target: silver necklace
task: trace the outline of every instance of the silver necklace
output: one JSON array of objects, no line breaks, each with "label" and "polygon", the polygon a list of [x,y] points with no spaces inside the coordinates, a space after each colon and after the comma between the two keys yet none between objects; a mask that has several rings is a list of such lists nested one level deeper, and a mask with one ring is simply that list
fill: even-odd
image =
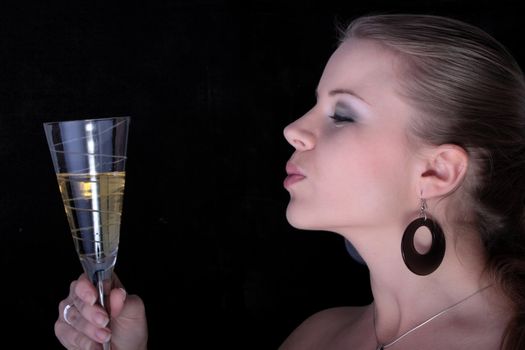
[{"label": "silver necklace", "polygon": [[[377,339],[377,333],[376,336],[376,340],[378,344],[376,350],[382,350],[386,349],[390,347],[411,333],[435,319],[458,306],[472,297],[480,293],[493,285],[489,285],[482,288],[446,308],[434,315],[412,328],[405,332],[401,335],[392,341],[386,344],[379,344],[379,341]],[[373,316],[374,329],[375,331],[375,309],[374,311],[374,318]]]}]

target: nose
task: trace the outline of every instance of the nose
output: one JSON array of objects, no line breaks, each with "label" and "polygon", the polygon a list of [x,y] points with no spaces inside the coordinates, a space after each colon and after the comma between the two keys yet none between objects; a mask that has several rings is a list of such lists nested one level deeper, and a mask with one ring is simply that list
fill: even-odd
[{"label": "nose", "polygon": [[304,117],[297,120],[286,126],[283,131],[284,136],[288,143],[293,146],[297,150],[308,150],[313,148],[315,144],[315,136],[313,132],[307,128],[304,122]]}]

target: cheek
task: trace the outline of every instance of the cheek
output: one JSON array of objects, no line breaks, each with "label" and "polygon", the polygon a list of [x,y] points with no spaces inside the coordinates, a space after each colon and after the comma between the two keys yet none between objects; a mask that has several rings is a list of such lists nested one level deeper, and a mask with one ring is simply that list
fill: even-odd
[{"label": "cheek", "polygon": [[325,199],[328,203],[338,203],[335,212],[347,213],[351,210],[364,216],[375,215],[385,215],[397,208],[406,196],[408,186],[407,167],[404,148],[397,144],[386,144],[382,142],[364,145],[354,144],[354,152],[341,152],[343,156],[333,157],[326,167],[328,171],[322,175],[326,181],[322,181],[327,195]]},{"label": "cheek", "polygon": [[288,219],[292,225],[301,228],[331,230],[342,227],[357,227],[390,225],[399,221],[407,207],[410,182],[408,175],[407,149],[403,143],[395,140],[392,134],[374,137],[356,137],[355,133],[345,138],[333,137],[329,141],[318,145],[308,159],[309,175],[304,184],[299,184],[291,197],[287,212]]},{"label": "cheek", "polygon": [[335,187],[353,183],[360,183],[365,184],[367,189],[372,186],[384,182],[388,183],[393,172],[397,172],[402,166],[400,160],[402,155],[399,146],[387,144],[380,142],[368,142],[364,143],[355,142],[346,145],[345,149],[341,151],[334,151],[332,157],[325,157],[326,164],[324,166],[326,172],[323,176],[331,177],[335,183]]}]

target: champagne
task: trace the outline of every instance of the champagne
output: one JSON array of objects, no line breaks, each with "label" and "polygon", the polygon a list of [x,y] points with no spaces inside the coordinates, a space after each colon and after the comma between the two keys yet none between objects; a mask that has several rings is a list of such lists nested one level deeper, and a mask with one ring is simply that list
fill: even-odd
[{"label": "champagne", "polygon": [[[130,117],[116,117],[112,118],[102,118],[71,120],[43,123],[48,145],[75,247],[84,271],[97,290],[97,303],[109,312],[109,294],[114,285],[113,274],[119,244],[120,228],[125,182],[125,167],[128,132]],[[103,350],[111,350],[110,342],[103,343]]]},{"label": "champagne", "polygon": [[74,243],[84,270],[92,280],[106,279],[102,276],[110,275],[116,262],[119,240],[119,235],[125,183],[125,172],[106,172],[108,173],[83,174],[58,173],[57,178]]}]

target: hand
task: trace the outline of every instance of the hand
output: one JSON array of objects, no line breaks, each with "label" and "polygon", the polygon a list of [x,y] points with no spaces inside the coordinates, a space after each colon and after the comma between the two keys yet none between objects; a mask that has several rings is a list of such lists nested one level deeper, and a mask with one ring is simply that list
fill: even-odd
[{"label": "hand", "polygon": [[[111,340],[111,350],[147,350],[147,339],[148,335],[144,304],[138,295],[127,295],[116,275],[114,275],[114,289],[111,290],[109,298],[110,311],[111,317],[100,305],[95,304],[97,293],[95,286],[89,281],[86,275],[82,274],[79,278],[71,283],[68,297],[59,303],[59,316],[55,324],[55,334],[63,346],[71,350],[90,349],[102,349],[102,343]],[[64,318],[64,310],[68,306],[67,315],[67,322]]]}]

